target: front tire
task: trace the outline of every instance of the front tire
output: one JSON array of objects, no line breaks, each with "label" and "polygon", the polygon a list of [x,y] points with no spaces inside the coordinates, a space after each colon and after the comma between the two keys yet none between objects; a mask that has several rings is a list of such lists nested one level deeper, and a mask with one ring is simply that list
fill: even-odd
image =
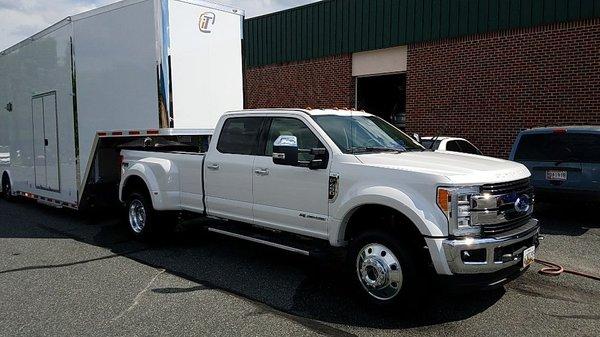
[{"label": "front tire", "polygon": [[374,305],[388,307],[411,301],[415,294],[417,279],[416,259],[410,245],[396,238],[393,234],[378,230],[371,230],[360,235],[351,242],[348,257],[348,266],[355,290],[361,294],[362,299]]}]

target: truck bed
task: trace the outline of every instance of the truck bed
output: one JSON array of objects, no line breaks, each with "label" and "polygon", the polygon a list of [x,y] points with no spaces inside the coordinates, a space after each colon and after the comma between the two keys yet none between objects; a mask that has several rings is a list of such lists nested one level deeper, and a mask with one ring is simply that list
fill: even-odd
[{"label": "truck bed", "polygon": [[204,153],[198,152],[171,151],[167,152],[159,151],[122,150],[123,166],[126,170],[126,175],[121,179],[122,184],[126,184],[128,180],[137,177],[143,177],[148,188],[154,204],[157,210],[181,210],[204,213],[205,209],[203,188],[203,171]]}]

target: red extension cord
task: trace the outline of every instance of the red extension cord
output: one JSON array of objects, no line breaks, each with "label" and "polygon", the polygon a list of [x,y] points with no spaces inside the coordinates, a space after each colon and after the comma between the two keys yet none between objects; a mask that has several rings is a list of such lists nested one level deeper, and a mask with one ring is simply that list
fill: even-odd
[{"label": "red extension cord", "polygon": [[584,273],[563,268],[563,267],[557,264],[542,260],[538,259],[535,259],[535,262],[540,264],[544,266],[539,272],[540,274],[552,276],[557,276],[563,273],[567,273],[588,278],[598,281],[600,281],[600,277]]}]

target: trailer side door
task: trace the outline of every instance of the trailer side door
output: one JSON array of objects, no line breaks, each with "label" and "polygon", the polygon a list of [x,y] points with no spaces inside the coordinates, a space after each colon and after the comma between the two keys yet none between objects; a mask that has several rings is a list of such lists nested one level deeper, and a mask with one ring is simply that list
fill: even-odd
[{"label": "trailer side door", "polygon": [[34,96],[32,100],[33,125],[35,160],[35,177],[36,187],[47,190],[56,191],[60,191],[58,140],[58,131],[56,101],[56,92],[50,92],[45,94]]}]

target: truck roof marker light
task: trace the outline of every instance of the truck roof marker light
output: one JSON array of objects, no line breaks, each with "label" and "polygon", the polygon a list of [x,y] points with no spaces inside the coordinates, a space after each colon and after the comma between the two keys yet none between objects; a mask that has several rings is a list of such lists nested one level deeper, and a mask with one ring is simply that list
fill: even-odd
[{"label": "truck roof marker light", "polygon": [[558,129],[554,129],[553,132],[553,133],[558,134],[563,134],[567,133],[567,130],[563,128],[556,128]]},{"label": "truck roof marker light", "polygon": [[139,131],[129,131],[128,134],[131,135],[139,135],[142,133]]},{"label": "truck roof marker light", "polygon": [[105,132],[98,132],[98,134],[97,132],[98,136],[105,136],[108,134]]},{"label": "truck roof marker light", "polygon": [[159,130],[151,129],[153,130],[147,130],[147,132],[146,133],[150,135],[157,135],[159,134]]},{"label": "truck roof marker light", "polygon": [[123,135],[123,132],[119,131],[116,131],[111,133],[113,136],[118,136]]}]

